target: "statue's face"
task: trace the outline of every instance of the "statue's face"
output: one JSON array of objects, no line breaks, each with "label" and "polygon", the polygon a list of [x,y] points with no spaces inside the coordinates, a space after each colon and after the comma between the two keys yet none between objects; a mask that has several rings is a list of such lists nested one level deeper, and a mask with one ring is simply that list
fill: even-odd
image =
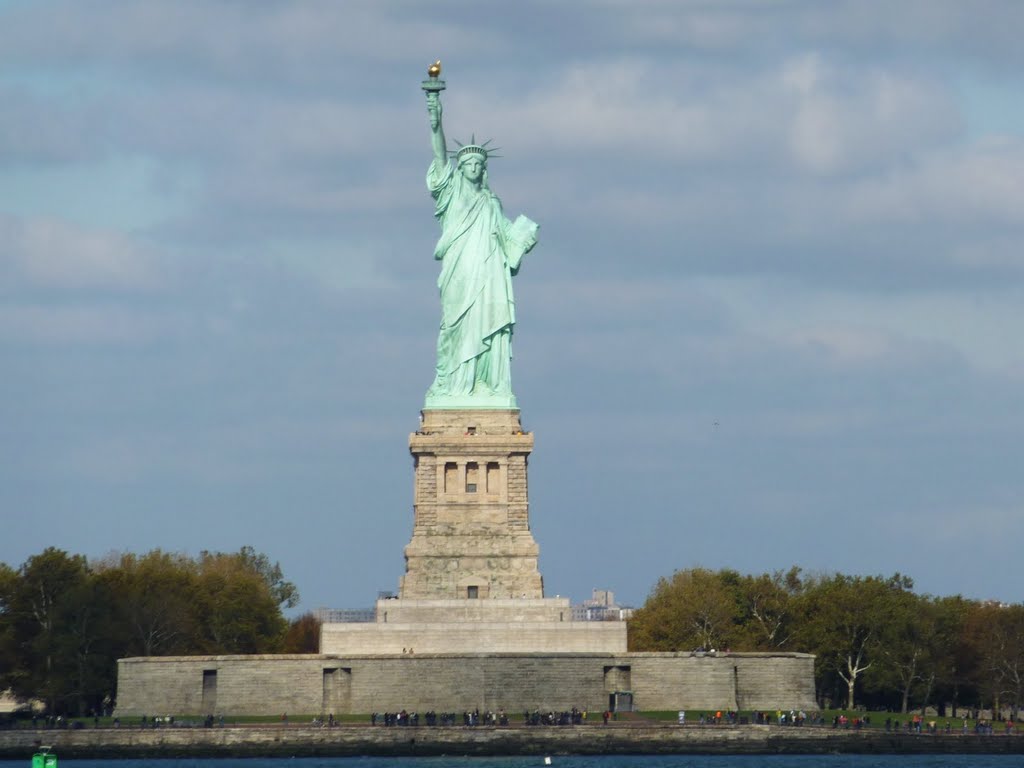
[{"label": "statue's face", "polygon": [[468,155],[465,160],[461,163],[461,171],[466,179],[474,183],[479,182],[482,178],[485,167],[485,164],[482,158],[476,155]]}]

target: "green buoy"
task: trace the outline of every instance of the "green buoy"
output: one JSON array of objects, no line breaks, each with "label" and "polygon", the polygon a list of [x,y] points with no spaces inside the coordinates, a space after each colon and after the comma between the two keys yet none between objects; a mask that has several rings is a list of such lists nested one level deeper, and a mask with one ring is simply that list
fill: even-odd
[{"label": "green buoy", "polygon": [[49,751],[52,747],[42,746],[39,751],[32,756],[31,768],[57,768],[57,756]]}]

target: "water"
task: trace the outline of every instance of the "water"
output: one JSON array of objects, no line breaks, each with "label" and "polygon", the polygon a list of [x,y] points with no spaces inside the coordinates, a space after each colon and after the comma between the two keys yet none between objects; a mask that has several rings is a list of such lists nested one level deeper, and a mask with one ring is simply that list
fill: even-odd
[{"label": "water", "polygon": [[[884,756],[846,755],[809,756],[578,756],[556,756],[551,757],[551,768],[1020,768],[1024,763],[1022,756],[1004,755],[960,755]],[[362,758],[298,758],[102,760],[78,760],[60,759],[60,766],[68,768],[545,768],[544,757],[465,758],[461,757],[395,758],[366,757]],[[19,761],[0,760],[0,768],[28,768],[28,759]]]}]

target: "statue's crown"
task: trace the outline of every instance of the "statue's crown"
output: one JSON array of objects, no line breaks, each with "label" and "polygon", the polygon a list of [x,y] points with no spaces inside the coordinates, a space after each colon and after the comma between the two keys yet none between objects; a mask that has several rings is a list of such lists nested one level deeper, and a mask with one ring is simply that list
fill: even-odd
[{"label": "statue's crown", "polygon": [[459,149],[451,153],[455,160],[457,165],[465,155],[475,154],[482,156],[485,162],[492,157],[501,157],[493,153],[500,148],[494,147],[488,147],[492,140],[488,140],[480,144],[475,143],[475,133],[471,138],[471,143],[463,144],[456,139],[455,142],[459,145]]}]

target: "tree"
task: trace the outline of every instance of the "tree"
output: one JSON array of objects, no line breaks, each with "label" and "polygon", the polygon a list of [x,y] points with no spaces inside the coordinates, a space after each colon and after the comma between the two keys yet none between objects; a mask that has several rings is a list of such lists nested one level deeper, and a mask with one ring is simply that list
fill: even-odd
[{"label": "tree", "polygon": [[795,566],[786,571],[776,571],[771,574],[765,573],[758,576],[745,576],[738,582],[741,604],[744,613],[742,622],[750,648],[760,650],[779,650],[789,646],[796,628],[795,599],[803,592],[803,583],[800,577],[801,569]]},{"label": "tree", "polygon": [[15,649],[13,618],[11,610],[11,603],[17,579],[17,573],[10,567],[4,563],[0,563],[0,690],[7,690],[11,685],[11,677],[14,671]]},{"label": "tree", "polygon": [[321,623],[313,613],[306,613],[290,621],[288,629],[281,647],[281,653],[319,653]]},{"label": "tree", "polygon": [[919,705],[924,712],[937,688],[955,686],[957,642],[962,629],[963,603],[962,598],[936,598],[903,592],[895,595],[883,654],[887,670],[894,680],[888,686],[896,688],[900,695],[900,712],[908,713],[912,696],[919,692]]},{"label": "tree", "polygon": [[298,589],[293,583],[284,580],[282,570],[278,562],[271,563],[267,555],[257,552],[250,546],[243,546],[239,552],[238,557],[243,567],[259,575],[266,584],[278,605],[283,608],[291,608],[296,606],[300,600]]},{"label": "tree", "polygon": [[980,605],[977,601],[967,600],[960,596],[940,598],[938,602],[941,606],[940,613],[943,634],[949,638],[947,651],[942,660],[944,667],[939,678],[941,700],[952,702],[952,716],[956,718],[958,709],[962,703],[977,702],[979,660],[976,650],[972,645],[969,630],[970,618]]},{"label": "tree", "polygon": [[1004,605],[994,603],[980,604],[972,613],[966,630],[978,659],[979,687],[981,694],[989,700],[994,711],[998,712],[1006,705],[1012,707],[1014,720],[1018,715],[1024,690],[1024,604]]},{"label": "tree", "polygon": [[10,688],[20,699],[41,698],[51,713],[100,711],[116,690],[116,660],[125,656],[209,653],[259,653],[277,650],[287,627],[280,608],[298,601],[297,589],[284,579],[278,564],[247,546],[235,554],[203,552],[199,559],[155,550],[144,555],[112,555],[91,565],[84,558],[51,548],[27,560],[17,572],[0,563],[0,690]]},{"label": "tree", "polygon": [[286,623],[280,611],[279,595],[251,559],[244,552],[233,554],[202,552],[198,565],[197,602],[199,629],[198,639],[202,652],[223,654],[264,653],[276,651],[286,630]]},{"label": "tree", "polygon": [[854,577],[838,574],[812,581],[804,597],[804,621],[801,641],[804,648],[817,654],[819,677],[833,671],[845,685],[847,708],[854,709],[856,684],[860,676],[875,664],[880,650],[887,642],[886,632],[896,596],[912,588],[912,580],[897,573],[889,579],[881,577]]},{"label": "tree", "polygon": [[888,603],[889,615],[885,641],[879,645],[875,664],[866,676],[866,685],[882,695],[888,705],[892,705],[898,696],[900,713],[907,713],[912,693],[925,682],[929,693],[934,683],[936,674],[934,666],[935,656],[939,650],[936,646],[937,616],[928,598],[919,596],[909,591],[899,591],[892,594]]},{"label": "tree", "polygon": [[284,579],[279,565],[250,547],[243,547],[238,553],[204,552],[196,559],[180,554],[154,550],[143,555],[125,554],[111,556],[96,566],[99,575],[115,594],[123,641],[121,653],[125,655],[180,655],[194,653],[257,653],[274,651],[287,627],[279,606],[291,604],[299,598],[295,587]]},{"label": "tree", "polygon": [[113,592],[118,608],[118,617],[122,624],[122,653],[129,656],[173,655],[188,652],[193,646],[197,629],[195,613],[198,585],[196,562],[183,555],[167,553],[157,549],[143,555],[123,554],[97,565],[98,576]]},{"label": "tree", "polygon": [[81,598],[81,590],[88,577],[86,561],[82,556],[71,556],[57,548],[49,548],[30,558],[20,568],[15,579],[7,585],[6,613],[9,617],[8,638],[12,654],[7,681],[16,696],[23,699],[37,697],[45,701],[50,712],[65,711],[67,704],[65,697],[72,686],[75,662],[64,653],[68,642],[68,626],[63,620],[75,601]]},{"label": "tree", "polygon": [[116,605],[108,585],[91,575],[70,589],[65,600],[61,601],[58,619],[62,629],[59,635],[56,648],[67,671],[63,681],[61,695],[69,711],[80,715],[101,712],[105,701],[113,700],[116,690],[116,660],[120,650],[115,619]]},{"label": "tree", "polygon": [[728,647],[735,633],[739,612],[736,593],[726,582],[739,575],[725,570],[717,574],[702,568],[676,571],[671,580],[660,579],[645,603],[631,618],[629,624],[629,645],[632,650],[673,651],[696,648],[709,649]]}]

